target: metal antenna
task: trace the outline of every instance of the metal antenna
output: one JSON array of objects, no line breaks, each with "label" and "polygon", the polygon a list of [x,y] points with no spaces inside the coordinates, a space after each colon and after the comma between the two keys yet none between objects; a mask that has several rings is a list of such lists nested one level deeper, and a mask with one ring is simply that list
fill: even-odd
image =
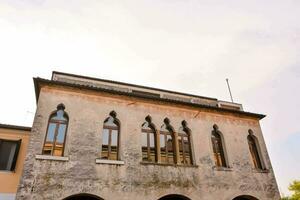
[{"label": "metal antenna", "polygon": [[228,88],[230,95],[232,103],[233,103],[233,99],[230,87],[229,83],[229,79],[227,77],[226,80]]}]

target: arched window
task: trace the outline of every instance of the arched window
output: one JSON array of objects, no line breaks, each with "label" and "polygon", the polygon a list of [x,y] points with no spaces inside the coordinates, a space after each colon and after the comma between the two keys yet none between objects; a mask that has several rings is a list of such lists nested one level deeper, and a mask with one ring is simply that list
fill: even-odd
[{"label": "arched window", "polygon": [[213,149],[214,157],[216,166],[219,167],[228,167],[226,161],[224,151],[223,143],[221,135],[221,133],[218,129],[218,127],[219,126],[215,125],[213,127],[214,130],[212,132],[211,138]]},{"label": "arched window", "polygon": [[102,137],[102,144],[101,155],[101,159],[116,160],[120,159],[119,158],[118,151],[119,153],[119,138],[120,126],[119,122],[116,117],[116,113],[117,112],[113,111],[109,113],[111,114],[110,115],[104,122]]},{"label": "arched window", "polygon": [[154,126],[151,121],[151,117],[149,116],[148,116],[144,119],[147,121],[142,124],[142,134],[141,138],[142,150],[142,161],[151,162],[155,162],[157,161],[156,146],[156,132]]},{"label": "arched window", "polygon": [[249,134],[247,138],[250,152],[254,166],[255,168],[259,169],[263,169],[263,166],[260,158],[259,151],[258,147],[256,146],[258,145],[255,137],[253,134],[252,130],[249,130]]},{"label": "arched window", "polygon": [[176,157],[175,148],[174,141],[175,143],[174,137],[174,133],[173,129],[170,124],[170,122],[168,118],[165,118],[164,123],[161,127],[160,132],[160,142],[161,162],[164,163],[168,163],[172,164],[176,163]]},{"label": "arched window", "polygon": [[59,104],[56,111],[52,114],[51,115],[48,122],[47,134],[46,135],[44,144],[42,154],[46,155],[59,156],[63,156],[64,151],[65,141],[68,123],[68,116],[66,112],[64,112],[65,108],[64,104]]},{"label": "arched window", "polygon": [[179,162],[182,164],[189,165],[193,164],[192,154],[191,147],[190,132],[187,126],[187,125],[186,121],[182,121],[182,128],[181,126],[178,133],[178,137],[179,155]]}]

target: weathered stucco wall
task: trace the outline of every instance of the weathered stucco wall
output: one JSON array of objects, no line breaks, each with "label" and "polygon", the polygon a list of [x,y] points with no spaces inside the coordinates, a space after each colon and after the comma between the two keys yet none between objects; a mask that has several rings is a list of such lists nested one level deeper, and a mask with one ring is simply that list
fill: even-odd
[{"label": "weathered stucco wall", "polygon": [[[216,199],[225,200],[230,200],[237,196],[244,194],[250,195],[263,200],[276,200],[280,198],[272,169],[258,120],[231,114],[223,114],[205,111],[200,109],[164,104],[121,96],[114,96],[102,93],[96,93],[59,88],[43,87],[41,91],[31,135],[28,154],[26,160],[24,174],[17,195],[17,199],[62,199],[67,196],[79,193],[89,193],[97,195],[106,200],[127,200],[131,199],[156,200],[167,194],[181,194],[193,200],[212,200]],[[157,128],[161,126],[165,117],[169,118],[174,129],[178,130],[181,125],[182,120],[186,120],[191,131],[196,165],[192,167],[176,166],[146,165],[140,163],[142,157],[141,153],[140,134],[141,126],[148,114]],[[41,154],[49,116],[56,108],[59,103],[63,103],[69,116],[69,124],[66,141],[65,155],[70,160],[64,161],[37,160],[35,156]],[[120,148],[120,158],[126,163],[120,166],[95,163],[95,159],[99,157],[100,153],[103,122],[113,109],[121,123]],[[224,137],[230,170],[215,170],[210,136],[214,124],[217,124]],[[249,151],[247,139],[249,129],[253,129],[254,135],[258,138],[264,162],[269,172],[265,173],[254,171]]]}]

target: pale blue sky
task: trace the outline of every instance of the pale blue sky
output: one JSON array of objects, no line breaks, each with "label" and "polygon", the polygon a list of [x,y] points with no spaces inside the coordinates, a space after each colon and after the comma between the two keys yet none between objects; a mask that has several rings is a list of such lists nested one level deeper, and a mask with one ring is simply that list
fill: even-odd
[{"label": "pale blue sky", "polygon": [[32,77],[39,76],[45,78],[50,78],[52,70],[56,70],[162,88],[229,100],[225,78],[230,78],[234,99],[243,105],[246,111],[263,113],[268,115],[261,123],[280,190],[287,194],[287,185],[294,179],[300,179],[300,155],[300,132],[299,123],[300,97],[299,93],[300,77],[300,0],[247,0],[243,1],[233,0],[224,1],[210,0],[132,0],[125,1],[97,0],[76,0],[72,1],[52,0],[0,0],[0,87],[1,91],[0,122],[31,126],[35,106],[35,98]]}]

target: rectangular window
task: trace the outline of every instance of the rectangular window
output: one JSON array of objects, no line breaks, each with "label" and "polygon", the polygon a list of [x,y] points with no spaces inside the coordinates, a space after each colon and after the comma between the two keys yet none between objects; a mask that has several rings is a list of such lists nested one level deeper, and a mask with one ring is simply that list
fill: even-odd
[{"label": "rectangular window", "polygon": [[21,142],[21,140],[14,141],[10,140],[8,140],[0,139],[0,170],[14,171],[15,169],[17,158]]}]

